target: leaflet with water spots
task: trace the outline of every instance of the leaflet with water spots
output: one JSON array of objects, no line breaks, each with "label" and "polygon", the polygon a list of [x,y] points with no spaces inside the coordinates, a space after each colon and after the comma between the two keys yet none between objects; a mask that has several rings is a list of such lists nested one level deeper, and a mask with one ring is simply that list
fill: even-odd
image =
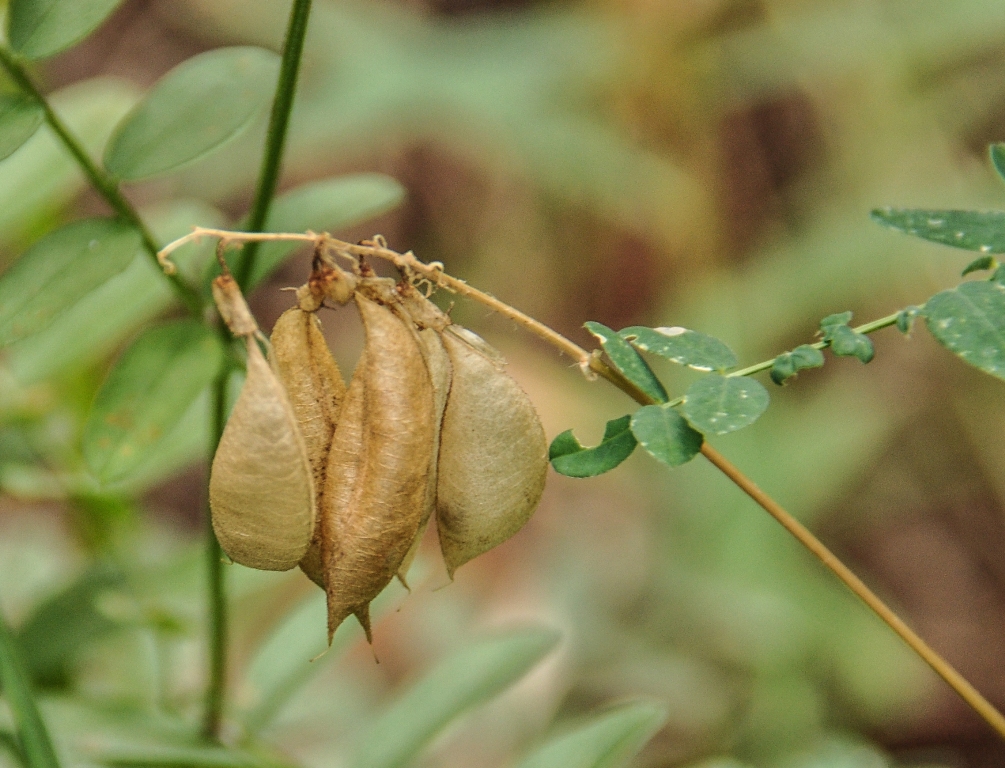
[{"label": "leaflet with water spots", "polygon": [[636,326],[622,329],[618,334],[638,349],[667,358],[674,362],[702,371],[725,371],[737,365],[736,355],[725,343],[714,337],[698,332],[680,327],[664,327],[652,328]]},{"label": "leaflet with water spots", "polygon": [[631,429],[642,448],[655,458],[672,467],[681,465],[689,461],[700,451],[703,441],[703,436],[689,425],[675,410],[665,406],[643,406],[631,418]]},{"label": "leaflet with water spots", "polygon": [[613,330],[600,323],[589,321],[583,326],[599,340],[612,364],[643,392],[656,402],[666,402],[669,398],[662,384],[639,353]]},{"label": "leaflet with water spots", "polygon": [[745,427],[757,420],[768,406],[770,398],[766,389],[756,380],[745,377],[729,377],[711,374],[698,380],[687,391],[682,409],[685,417],[692,426],[706,434],[722,435]]},{"label": "leaflet with water spots", "polygon": [[931,241],[967,250],[985,253],[1005,253],[1005,211],[924,210],[884,208],[871,211],[873,220],[890,228]]},{"label": "leaflet with water spots", "polygon": [[928,329],[941,344],[972,365],[996,377],[1005,379],[1005,286],[993,281],[964,282],[955,288],[938,293],[926,303],[923,312]]}]

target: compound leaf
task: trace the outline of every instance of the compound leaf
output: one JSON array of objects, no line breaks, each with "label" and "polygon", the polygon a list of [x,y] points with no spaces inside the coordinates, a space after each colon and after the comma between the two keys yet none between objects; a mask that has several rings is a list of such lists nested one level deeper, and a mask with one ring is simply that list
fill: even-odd
[{"label": "compound leaf", "polygon": [[641,407],[631,418],[631,429],[639,444],[651,455],[658,460],[672,467],[681,465],[689,461],[700,451],[703,440],[702,434],[696,431],[673,408],[653,405]]},{"label": "compound leaf", "polygon": [[674,362],[702,371],[724,371],[737,365],[736,355],[725,343],[714,337],[698,332],[680,327],[664,327],[652,328],[636,326],[622,329],[618,334],[638,349],[667,358]]},{"label": "compound leaf", "polygon": [[89,219],[71,223],[52,232],[35,243],[0,279],[0,345],[4,345],[42,329],[59,314],[89,292],[127,267],[140,247],[140,235],[131,225],[113,219]]},{"label": "compound leaf", "polygon": [[603,438],[597,446],[586,448],[573,436],[572,429],[558,435],[550,446],[549,457],[555,470],[561,474],[572,477],[590,477],[602,474],[614,468],[624,461],[635,449],[637,442],[630,428],[631,414],[626,416],[607,422]]},{"label": "compound leaf", "polygon": [[273,52],[252,46],[215,49],[190,58],[163,76],[143,101],[132,110],[118,126],[107,147],[104,160],[109,171],[125,180],[138,180],[174,170],[199,158],[236,136],[260,114],[272,96],[278,71],[279,59]]},{"label": "compound leaf", "polygon": [[615,367],[647,395],[654,400],[661,403],[667,402],[668,396],[662,384],[648,365],[631,345],[611,329],[597,322],[589,321],[583,326],[599,340],[605,352]]},{"label": "compound leaf", "polygon": [[887,227],[927,240],[963,249],[985,253],[1005,253],[1005,212],[994,211],[938,210],[918,210],[885,208],[872,211],[873,220]]},{"label": "compound leaf", "polygon": [[955,288],[940,292],[928,300],[923,309],[923,313],[928,329],[941,344],[970,364],[996,377],[1005,379],[1005,286],[993,281],[964,282]]},{"label": "compound leaf", "polygon": [[122,0],[11,0],[8,9],[8,39],[11,47],[17,52],[30,59],[45,58],[68,48],[85,38],[101,24],[119,4]]},{"label": "compound leaf", "polygon": [[24,144],[35,132],[44,120],[44,111],[42,105],[35,99],[19,94],[5,94],[0,97],[0,160],[5,159]]},{"label": "compound leaf", "polygon": [[767,409],[770,399],[767,390],[756,380],[746,377],[729,377],[711,374],[696,381],[687,391],[682,409],[687,421],[702,433],[720,435],[735,431],[751,424]]},{"label": "compound leaf", "polygon": [[84,429],[83,452],[90,470],[105,484],[120,480],[141,465],[219,372],[223,359],[223,348],[215,332],[196,321],[187,319],[164,324],[146,331],[123,354],[109,374],[98,393]]}]

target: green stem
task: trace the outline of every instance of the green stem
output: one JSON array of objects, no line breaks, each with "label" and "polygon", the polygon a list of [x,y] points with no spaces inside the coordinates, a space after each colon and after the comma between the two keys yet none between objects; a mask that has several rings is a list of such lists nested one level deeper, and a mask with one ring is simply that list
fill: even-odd
[{"label": "green stem", "polygon": [[[0,44],[0,63],[21,90],[36,100],[43,109],[46,122],[76,161],[95,189],[116,213],[135,227],[140,234],[144,248],[154,261],[160,273],[161,267],[157,260],[158,245],[135,209],[120,191],[117,181],[93,161],[81,143],[54,111],[48,101],[31,79],[13,52]],[[166,275],[180,299],[193,314],[200,316],[202,309],[202,301],[198,294],[177,275]]]},{"label": "green stem", "polygon": [[28,768],[59,768],[59,763],[49,735],[33,696],[29,677],[17,643],[4,618],[0,615],[0,683],[14,719],[20,751]]},{"label": "green stem", "polygon": [[[209,681],[205,696],[205,704],[203,720],[203,736],[209,740],[218,741],[225,699],[227,655],[227,629],[226,596],[223,563],[223,553],[212,526],[210,512],[207,504],[206,517],[206,559],[208,590]],[[229,365],[223,371],[214,383],[212,400],[213,430],[211,437],[210,456],[215,455],[227,419],[226,402]],[[230,341],[226,331],[222,331],[226,344]]]},{"label": "green stem", "polygon": [[[271,112],[265,148],[256,193],[246,227],[248,231],[258,232],[263,230],[278,183],[280,169],[296,87],[311,7],[311,0],[294,0],[291,10],[284,43],[280,70]],[[235,278],[242,290],[246,290],[253,272],[259,244],[253,241],[246,248],[242,258],[235,268]]]}]

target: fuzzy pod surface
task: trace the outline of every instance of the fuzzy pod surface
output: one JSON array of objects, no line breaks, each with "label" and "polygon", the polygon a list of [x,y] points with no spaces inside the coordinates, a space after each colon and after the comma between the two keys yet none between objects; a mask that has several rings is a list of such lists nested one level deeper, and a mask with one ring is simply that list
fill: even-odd
[{"label": "fuzzy pod surface", "polygon": [[209,494],[213,529],[222,548],[232,560],[246,566],[264,570],[287,570],[295,566],[303,556],[311,540],[315,521],[315,490],[307,450],[285,389],[267,362],[253,337],[247,336],[247,377],[223,433],[211,467]]},{"label": "fuzzy pod surface", "polygon": [[544,488],[548,462],[547,442],[541,422],[528,396],[504,370],[500,355],[473,333],[452,324],[440,335],[454,371],[442,422],[439,450],[436,513],[441,548],[450,578],[458,567],[509,538],[525,524],[537,506]]}]

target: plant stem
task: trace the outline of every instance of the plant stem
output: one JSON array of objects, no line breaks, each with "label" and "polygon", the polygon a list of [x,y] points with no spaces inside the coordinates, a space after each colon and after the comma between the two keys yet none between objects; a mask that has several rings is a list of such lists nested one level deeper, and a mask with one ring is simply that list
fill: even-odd
[{"label": "plant stem", "polygon": [[60,768],[50,737],[32,694],[30,679],[16,641],[5,619],[0,615],[0,683],[14,719],[17,739],[21,753],[28,768]]},{"label": "plant stem", "polygon": [[[207,502],[206,517],[206,560],[208,593],[209,681],[206,692],[203,719],[203,735],[207,740],[218,741],[225,699],[228,633],[223,558],[223,553],[212,526],[210,512]],[[226,401],[229,366],[225,366],[223,371],[213,385],[212,400],[212,429],[209,456],[214,456],[227,420]],[[225,342],[229,344],[229,335],[221,329]]]},{"label": "plant stem", "polygon": [[[293,103],[311,7],[311,0],[293,0],[284,42],[279,76],[271,111],[264,153],[255,196],[246,227],[252,231],[260,231],[264,228],[271,203],[277,187],[289,121]],[[242,290],[246,289],[253,272],[258,250],[258,242],[251,242],[236,268],[235,278]]]},{"label": "plant stem", "polygon": [[[18,60],[15,54],[0,44],[0,63],[21,90],[39,103],[43,110],[46,122],[76,161],[95,189],[116,213],[135,227],[140,234],[145,251],[155,260],[158,250],[155,240],[135,209],[120,191],[117,181],[92,160],[81,143],[54,111],[46,98],[36,86]],[[191,312],[197,316],[201,313],[202,302],[198,294],[176,274],[166,274],[179,298]]]}]

